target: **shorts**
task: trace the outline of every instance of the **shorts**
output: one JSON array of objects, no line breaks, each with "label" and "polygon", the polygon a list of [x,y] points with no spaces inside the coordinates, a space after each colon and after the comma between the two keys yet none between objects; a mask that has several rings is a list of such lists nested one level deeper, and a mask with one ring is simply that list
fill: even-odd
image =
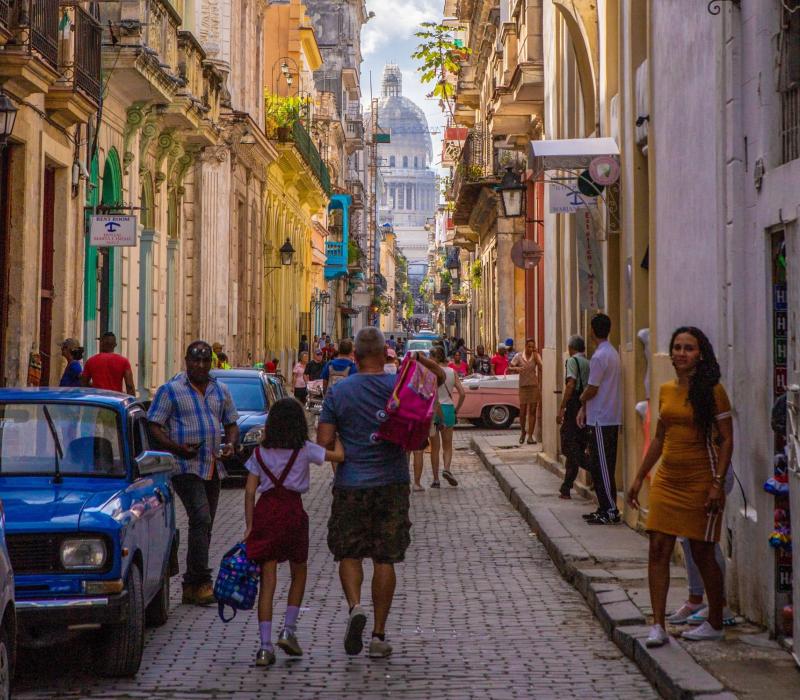
[{"label": "shorts", "polygon": [[456,410],[454,404],[440,404],[442,416],[436,415],[435,421],[437,424],[447,428],[451,428],[455,426],[456,422]]},{"label": "shorts", "polygon": [[331,513],[328,523],[328,546],[335,560],[371,558],[375,563],[397,563],[403,561],[410,542],[409,495],[409,484],[401,483],[362,489],[349,489],[334,487]]}]

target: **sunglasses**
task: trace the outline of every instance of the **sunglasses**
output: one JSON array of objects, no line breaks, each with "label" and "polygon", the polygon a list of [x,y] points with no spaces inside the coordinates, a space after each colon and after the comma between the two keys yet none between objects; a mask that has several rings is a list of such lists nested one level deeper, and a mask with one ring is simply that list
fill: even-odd
[{"label": "sunglasses", "polygon": [[188,350],[187,357],[194,359],[203,360],[208,360],[212,359],[212,351],[210,347],[204,346],[194,346]]}]

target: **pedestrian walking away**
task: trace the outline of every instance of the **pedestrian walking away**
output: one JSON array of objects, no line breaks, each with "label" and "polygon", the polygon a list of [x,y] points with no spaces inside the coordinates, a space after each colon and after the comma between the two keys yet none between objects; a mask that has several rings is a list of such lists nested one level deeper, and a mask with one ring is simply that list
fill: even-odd
[{"label": "pedestrian walking away", "polygon": [[617,493],[615,475],[618,435],[622,420],[621,367],[619,355],[608,339],[611,329],[611,320],[606,314],[596,314],[590,321],[591,336],[597,347],[591,358],[588,384],[580,396],[581,406],[576,423],[581,427],[588,426],[590,430],[590,468],[599,504],[597,511],[585,515],[584,519],[591,524],[601,525],[620,523],[620,517],[616,501]]},{"label": "pedestrian walking away", "polygon": [[720,381],[721,372],[711,343],[699,328],[681,327],[674,331],[669,348],[676,379],[661,385],[659,392],[659,417],[656,432],[627,496],[632,507],[639,508],[638,496],[645,478],[660,459],[660,465],[650,485],[648,514],[646,524],[650,539],[649,558],[649,584],[654,623],[646,640],[647,646],[661,646],[669,640],[665,629],[666,603],[670,579],[670,562],[677,537],[688,538],[692,559],[699,570],[708,600],[708,619],[694,629],[682,633],[683,638],[692,641],[719,640],[724,637],[723,626],[724,594],[722,572],[716,557],[716,547],[720,539],[725,497],[723,489],[733,451],[733,426],[730,400]]},{"label": "pedestrian walking away", "polygon": [[523,444],[527,437],[527,444],[535,444],[536,440],[534,436],[536,425],[538,408],[541,400],[540,377],[542,366],[542,361],[534,340],[530,337],[525,344],[525,350],[521,353],[516,353],[511,360],[507,373],[519,375],[519,391],[520,413],[519,417],[521,432],[519,443]]},{"label": "pedestrian walking away", "polygon": [[[408,454],[398,445],[372,438],[385,415],[385,407],[394,389],[396,376],[384,373],[385,338],[378,328],[366,327],[357,332],[355,350],[358,373],[330,388],[325,398],[317,432],[317,442],[329,449],[333,448],[337,435],[343,444],[345,459],[335,470],[331,513],[328,525],[328,546],[339,566],[340,578],[349,609],[345,631],[344,647],[348,655],[358,655],[363,647],[362,635],[367,618],[361,603],[361,588],[364,575],[362,562],[365,557],[373,560],[372,598],[374,609],[374,619],[369,651],[369,657],[377,658],[389,656],[393,649],[386,639],[386,624],[396,585],[395,564],[403,561],[410,541]],[[436,374],[439,385],[446,379],[443,370],[432,360],[418,355],[417,360]]]},{"label": "pedestrian walking away", "polygon": [[59,383],[60,387],[77,387],[81,386],[81,376],[82,372],[81,359],[83,358],[84,348],[80,346],[79,342],[72,338],[66,338],[61,345],[61,354],[67,362],[67,363]]},{"label": "pedestrian walking away", "polygon": [[321,375],[323,382],[323,391],[327,392],[329,387],[333,386],[350,376],[356,374],[358,371],[356,363],[352,361],[353,343],[348,339],[339,340],[337,357],[326,363]]},{"label": "pedestrian walking away", "polygon": [[292,370],[291,385],[294,396],[297,400],[304,404],[308,393],[306,384],[307,384],[306,376],[307,372],[308,352],[301,351],[297,362]]},{"label": "pedestrian walking away", "polygon": [[[172,483],[186,511],[188,518],[188,539],[182,601],[187,604],[210,604],[214,602],[211,572],[208,564],[211,535],[219,497],[221,480],[226,474],[221,458],[233,457],[239,441],[238,415],[227,387],[210,375],[212,360],[212,348],[206,341],[194,341],[186,349],[185,370],[158,389],[148,412],[148,419],[153,439],[160,447],[176,456],[180,472],[173,476]],[[224,431],[225,445],[220,445],[220,437]]]},{"label": "pedestrian walking away", "polygon": [[[301,495],[309,490],[311,464],[321,465],[326,460],[337,463],[342,461],[345,452],[337,439],[333,450],[328,450],[308,440],[308,427],[302,405],[295,398],[283,398],[271,406],[265,425],[265,437],[245,465],[248,471],[244,500],[245,528],[243,539],[248,557],[261,565],[261,580],[258,603],[258,619],[260,644],[255,660],[256,666],[268,666],[276,661],[272,641],[273,602],[277,581],[278,564],[289,560],[291,579],[283,626],[277,644],[288,656],[299,657],[303,652],[297,637],[297,623],[306,585],[309,542],[309,519],[303,507]],[[257,504],[254,498],[260,494]]]},{"label": "pedestrian walking away", "polygon": [[[451,470],[453,451],[453,436],[454,428],[457,422],[457,414],[461,407],[465,398],[465,392],[458,376],[453,368],[446,365],[447,361],[443,348],[436,346],[431,351],[431,357],[441,366],[445,376],[445,381],[439,386],[437,406],[434,421],[436,430],[431,440],[431,458],[434,474],[433,489],[440,486],[437,478],[439,454],[441,449],[443,464],[442,476],[452,486],[457,486],[458,482]],[[454,403],[453,394],[458,393],[458,403]]]},{"label": "pedestrian walking away", "polygon": [[135,395],[135,387],[130,363],[127,358],[114,352],[118,340],[113,332],[104,332],[99,341],[99,352],[86,361],[81,377],[81,385],[85,387],[91,386],[95,388],[113,391],[122,392],[124,381],[125,391],[130,395]]},{"label": "pedestrian walking away", "polygon": [[560,489],[560,499],[571,499],[571,490],[581,468],[590,470],[586,455],[587,441],[587,429],[577,425],[577,417],[581,406],[580,396],[588,384],[590,369],[589,363],[585,356],[585,341],[580,335],[574,335],[568,339],[568,351],[570,356],[565,362],[565,387],[557,418],[560,428],[562,451],[566,459],[565,477]]}]

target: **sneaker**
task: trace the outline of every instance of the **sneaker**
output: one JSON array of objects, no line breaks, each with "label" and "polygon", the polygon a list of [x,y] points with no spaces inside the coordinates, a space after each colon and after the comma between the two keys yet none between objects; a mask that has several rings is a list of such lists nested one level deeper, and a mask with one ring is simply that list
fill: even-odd
[{"label": "sneaker", "polygon": [[274,652],[270,649],[264,648],[260,648],[256,655],[255,662],[256,666],[266,667],[275,663],[275,656]]},{"label": "sneaker", "polygon": [[447,482],[452,486],[457,486],[458,482],[453,475],[449,470],[443,470],[442,475]]},{"label": "sneaker", "polygon": [[210,605],[217,602],[213,592],[213,588],[211,583],[206,583],[196,586],[195,600],[194,603],[201,606]]},{"label": "sneaker", "polygon": [[346,629],[344,644],[346,653],[351,656],[359,654],[363,648],[362,634],[366,623],[366,615],[363,609],[360,605],[355,605],[350,612]]},{"label": "sneaker", "polygon": [[590,518],[585,518],[587,524],[599,525],[618,524],[621,520],[619,513],[610,514],[597,512],[593,514]]},{"label": "sneaker", "polygon": [[430,488],[439,489],[440,487],[440,482],[438,481],[433,481],[430,486]]},{"label": "sneaker", "polygon": [[666,621],[671,624],[686,624],[691,617],[706,607],[703,603],[694,604],[686,601],[682,606],[667,617]]},{"label": "sneaker", "polygon": [[425,490],[423,486],[419,484],[413,484],[412,487],[412,491],[417,492],[422,492]]},{"label": "sneaker", "polygon": [[277,646],[283,650],[288,656],[298,657],[303,655],[303,651],[298,642],[295,633],[284,628],[280,633],[277,643]]},{"label": "sneaker", "polygon": [[682,638],[691,641],[713,641],[722,640],[724,637],[724,632],[722,629],[718,630],[714,629],[709,622],[706,621],[694,629],[685,631],[681,634]]},{"label": "sneaker", "polygon": [[588,521],[593,519],[600,514],[600,510],[597,510],[590,513],[585,513],[581,516],[583,520]]},{"label": "sneaker", "polygon": [[368,651],[369,658],[385,658],[391,655],[392,650],[391,644],[374,636],[371,640]]},{"label": "sneaker", "polygon": [[652,626],[648,635],[645,641],[645,647],[652,648],[664,646],[669,640],[669,636],[662,626],[657,624]]},{"label": "sneaker", "polygon": [[[708,620],[708,608],[704,604],[703,607],[687,618],[686,622],[690,625],[695,626],[701,625]],[[737,624],[735,613],[726,606],[723,609],[723,626],[732,626]]]},{"label": "sneaker", "polygon": [[183,584],[182,591],[182,604],[194,605],[196,602],[196,586],[193,584]]}]

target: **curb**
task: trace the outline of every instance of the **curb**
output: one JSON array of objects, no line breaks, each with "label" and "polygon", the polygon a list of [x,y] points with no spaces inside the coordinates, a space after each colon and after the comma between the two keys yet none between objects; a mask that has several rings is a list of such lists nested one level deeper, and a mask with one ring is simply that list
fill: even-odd
[{"label": "curb", "polygon": [[[541,503],[508,466],[492,458],[493,448],[482,438],[471,438],[471,446],[486,468],[495,478],[509,501],[535,533],[563,577],[580,592],[608,635],[625,655],[636,663],[641,671],[663,698],[670,700],[687,700],[693,698],[708,700],[735,700],[736,696],[730,692],[713,676],[697,663],[685,649],[673,639],[664,647],[652,649],[645,647],[644,641],[649,631],[648,621],[611,574],[598,566],[597,560],[574,538],[564,528],[548,507]],[[540,466],[561,477],[557,465],[537,457]]]}]

